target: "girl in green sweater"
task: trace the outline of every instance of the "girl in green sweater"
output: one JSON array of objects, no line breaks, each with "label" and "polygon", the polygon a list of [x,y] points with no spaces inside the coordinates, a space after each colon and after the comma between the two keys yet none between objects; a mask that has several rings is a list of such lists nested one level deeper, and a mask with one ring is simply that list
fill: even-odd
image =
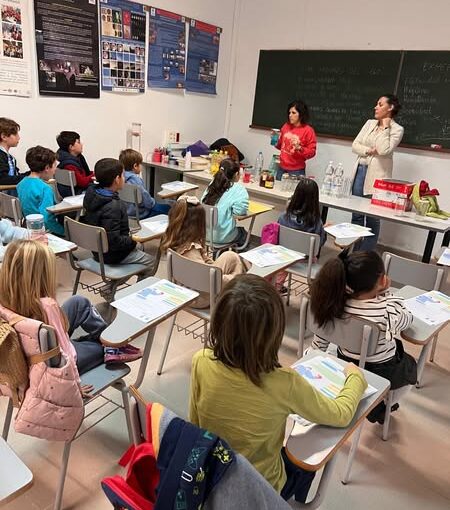
[{"label": "girl in green sweater", "polygon": [[347,365],[345,385],[336,399],[329,399],[315,389],[293,369],[281,367],[277,357],[285,329],[285,314],[282,300],[273,286],[258,276],[246,274],[237,276],[225,286],[217,302],[212,316],[207,348],[196,353],[193,358],[191,379],[190,419],[193,423],[224,438],[233,449],[245,456],[279,493],[287,500],[294,496],[297,501],[305,502],[314,474],[295,466],[287,457],[282,447],[285,433],[286,420],[289,414],[298,414],[310,421],[330,426],[345,427],[350,423],[367,384],[361,371],[353,364]]}]

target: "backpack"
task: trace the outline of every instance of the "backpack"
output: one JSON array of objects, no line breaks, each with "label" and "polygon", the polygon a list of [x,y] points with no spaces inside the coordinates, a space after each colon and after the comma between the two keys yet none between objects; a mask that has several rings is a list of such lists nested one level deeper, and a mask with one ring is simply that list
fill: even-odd
[{"label": "backpack", "polygon": [[265,244],[270,243],[268,244],[278,245],[279,241],[279,229],[280,225],[275,222],[264,225],[261,231],[261,244]]},{"label": "backpack", "polygon": [[152,436],[151,425],[151,404],[148,404],[146,409],[147,417],[147,435],[148,441],[132,447],[120,459],[119,464],[124,467],[128,466],[127,473],[125,479],[118,475],[111,477],[104,478],[101,483],[102,488],[105,494],[114,507],[123,510],[154,510],[156,501],[156,489],[159,483],[160,476],[158,468],[154,449],[151,440]]},{"label": "backpack", "polygon": [[0,318],[0,385],[7,386],[11,394],[10,396],[14,407],[20,407],[24,394],[24,390],[29,386],[29,378],[28,365],[18,336],[13,326],[17,323],[24,319],[23,317],[16,315],[8,322]]}]

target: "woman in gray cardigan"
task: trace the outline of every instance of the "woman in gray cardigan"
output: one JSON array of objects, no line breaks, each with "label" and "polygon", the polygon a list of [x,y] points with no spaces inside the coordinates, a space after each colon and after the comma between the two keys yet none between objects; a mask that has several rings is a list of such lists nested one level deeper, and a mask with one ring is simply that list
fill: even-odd
[{"label": "woman in gray cardigan", "polygon": [[[353,142],[352,149],[358,156],[355,167],[352,192],[355,196],[371,197],[373,190],[373,184],[376,179],[391,178],[393,165],[393,153],[403,137],[404,129],[393,120],[401,108],[398,98],[391,94],[385,94],[379,98],[374,108],[375,118],[367,121]],[[365,237],[359,245],[357,249],[369,251],[375,249],[380,231],[380,219],[362,215],[355,212],[352,216],[352,223],[370,228],[375,236]]]}]

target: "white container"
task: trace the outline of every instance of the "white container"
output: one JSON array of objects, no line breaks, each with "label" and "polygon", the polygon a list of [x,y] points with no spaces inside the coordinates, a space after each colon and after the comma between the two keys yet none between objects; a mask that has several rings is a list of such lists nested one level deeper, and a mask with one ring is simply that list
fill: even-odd
[{"label": "white container", "polygon": [[191,151],[187,151],[186,153],[185,160],[185,169],[191,169],[192,163],[192,158]]},{"label": "white container", "polygon": [[45,235],[45,227],[44,218],[42,214],[31,214],[26,216],[26,227],[28,231],[28,235],[29,239],[34,240],[42,239]]}]

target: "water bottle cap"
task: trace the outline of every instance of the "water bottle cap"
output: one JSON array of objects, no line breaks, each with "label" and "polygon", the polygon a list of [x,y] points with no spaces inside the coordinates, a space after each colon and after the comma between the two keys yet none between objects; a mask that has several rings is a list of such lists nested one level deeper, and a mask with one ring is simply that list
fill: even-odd
[{"label": "water bottle cap", "polygon": [[30,214],[26,216],[26,221],[33,222],[42,221],[43,223],[44,219],[44,218],[42,214]]}]

